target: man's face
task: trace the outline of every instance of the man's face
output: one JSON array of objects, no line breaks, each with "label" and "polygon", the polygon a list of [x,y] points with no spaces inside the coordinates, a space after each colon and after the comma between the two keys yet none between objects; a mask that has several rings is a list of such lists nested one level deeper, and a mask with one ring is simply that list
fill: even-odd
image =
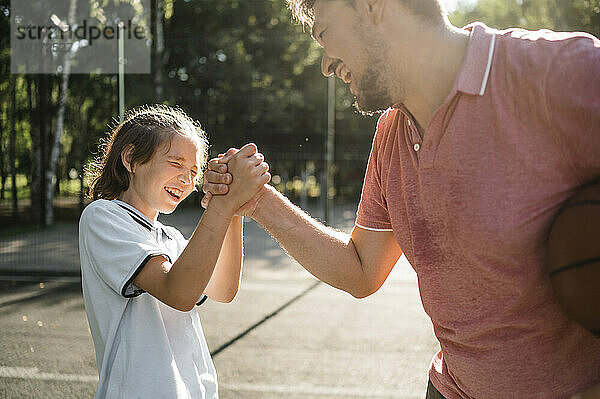
[{"label": "man's face", "polygon": [[174,133],[169,147],[168,142],[157,149],[148,163],[135,165],[128,191],[134,193],[132,201],[134,206],[147,216],[152,219],[159,213],[171,213],[193,190],[197,182],[200,162],[200,154],[198,143],[193,138]]},{"label": "man's face", "polygon": [[325,76],[335,75],[349,85],[349,89],[355,97],[355,106],[358,111],[364,113],[370,113],[384,110],[393,104],[389,91],[390,69],[386,62],[387,49],[384,41],[379,39],[379,35],[373,24],[369,21],[365,6],[361,0],[356,0],[355,4],[341,0],[317,0],[314,5],[314,23],[312,29],[312,36],[323,48],[322,71]]}]

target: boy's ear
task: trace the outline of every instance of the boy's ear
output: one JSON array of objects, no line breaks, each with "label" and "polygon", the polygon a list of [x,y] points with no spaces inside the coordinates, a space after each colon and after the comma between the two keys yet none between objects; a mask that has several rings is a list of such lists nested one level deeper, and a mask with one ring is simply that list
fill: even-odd
[{"label": "boy's ear", "polygon": [[135,148],[133,144],[129,144],[122,150],[121,155],[121,160],[124,166],[130,173],[134,173],[134,169],[132,163],[131,165],[131,161],[134,149]]},{"label": "boy's ear", "polygon": [[385,6],[386,0],[361,0],[366,8],[366,11],[370,21],[375,25],[379,24],[383,18],[383,13]]}]

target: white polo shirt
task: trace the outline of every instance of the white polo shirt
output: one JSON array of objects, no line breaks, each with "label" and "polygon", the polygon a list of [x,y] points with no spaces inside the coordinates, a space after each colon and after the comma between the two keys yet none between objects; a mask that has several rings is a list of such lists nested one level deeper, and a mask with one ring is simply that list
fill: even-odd
[{"label": "white polo shirt", "polygon": [[[151,257],[161,255],[174,263],[188,242],[177,229],[152,221],[132,206],[121,201],[96,200],[86,207],[81,216],[79,227],[79,245],[84,303],[94,343],[99,374],[99,383],[95,398],[168,398],[213,399],[218,397],[216,372],[206,343],[197,311],[183,312],[170,307],[134,285],[132,281]],[[199,306],[207,298],[204,294],[198,301]]]}]

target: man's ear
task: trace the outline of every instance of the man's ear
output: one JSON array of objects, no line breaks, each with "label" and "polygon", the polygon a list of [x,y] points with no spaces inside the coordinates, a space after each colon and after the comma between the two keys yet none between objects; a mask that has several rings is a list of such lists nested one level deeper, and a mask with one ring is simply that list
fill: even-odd
[{"label": "man's ear", "polygon": [[378,25],[382,21],[383,17],[383,13],[385,8],[385,4],[387,0],[362,0],[366,9],[367,14],[369,19],[374,25]]},{"label": "man's ear", "polygon": [[134,168],[131,162],[132,157],[134,149],[135,148],[133,144],[129,144],[122,150],[121,155],[121,160],[124,166],[130,173],[134,173]]}]

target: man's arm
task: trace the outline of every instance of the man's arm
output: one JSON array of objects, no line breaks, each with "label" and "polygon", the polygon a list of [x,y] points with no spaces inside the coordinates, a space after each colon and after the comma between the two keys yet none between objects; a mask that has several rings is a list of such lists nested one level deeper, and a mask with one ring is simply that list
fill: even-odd
[{"label": "man's arm", "polygon": [[377,291],[384,282],[402,253],[392,232],[373,231],[355,227],[350,235],[325,226],[309,216],[269,185],[265,187],[254,210],[250,216],[263,226],[280,244],[286,251],[314,276],[332,286],[348,292],[358,298],[363,298]]}]

